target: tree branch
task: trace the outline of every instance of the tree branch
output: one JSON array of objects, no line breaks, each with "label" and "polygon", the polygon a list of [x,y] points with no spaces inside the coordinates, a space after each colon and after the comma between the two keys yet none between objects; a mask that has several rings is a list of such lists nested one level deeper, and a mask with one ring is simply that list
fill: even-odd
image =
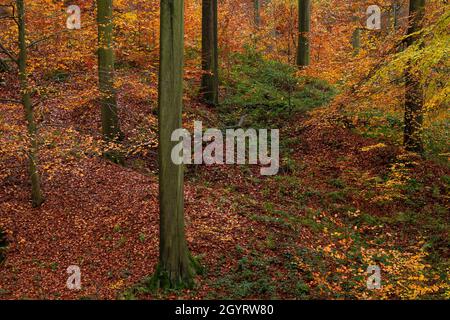
[{"label": "tree branch", "polygon": [[0,97],[0,102],[4,102],[8,103],[8,102],[10,103],[21,104],[23,103],[19,100],[9,99],[1,99]]},{"label": "tree branch", "polygon": [[17,64],[18,64],[18,61],[10,51],[8,50],[0,43],[0,52],[2,52],[6,54],[11,60]]},{"label": "tree branch", "polygon": [[[27,48],[30,48],[40,43],[48,40],[60,34],[73,31],[74,30],[67,29],[63,29],[44,37],[36,40],[28,44]],[[91,23],[93,24],[88,24],[84,26],[87,27],[95,25],[95,23]]]}]

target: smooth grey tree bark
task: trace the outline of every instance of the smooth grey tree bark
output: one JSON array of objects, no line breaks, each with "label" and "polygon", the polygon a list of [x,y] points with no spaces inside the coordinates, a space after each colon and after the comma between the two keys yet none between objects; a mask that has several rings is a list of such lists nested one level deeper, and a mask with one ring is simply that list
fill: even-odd
[{"label": "smooth grey tree bark", "polygon": [[[100,100],[102,123],[102,130],[103,136],[106,141],[122,141],[123,135],[120,129],[117,106],[116,91],[114,87],[114,61],[113,38],[113,9],[112,0],[97,0],[97,14],[98,36],[98,69],[99,87],[101,96]],[[121,162],[121,156],[116,152],[109,151],[104,154],[107,158],[115,162]]]},{"label": "smooth grey tree bark", "polygon": [[219,101],[219,86],[218,63],[218,45],[217,0],[202,0],[202,71],[203,71],[200,90],[200,95],[203,101],[210,105],[218,105]]},{"label": "smooth grey tree bark", "polygon": [[177,142],[171,142],[171,135],[176,130],[182,128],[183,67],[184,35],[183,0],[161,0],[160,29],[159,105],[159,189],[160,211],[160,248],[159,263],[153,279],[155,286],[162,288],[177,288],[192,287],[194,283],[193,279],[194,271],[192,260],[189,253],[185,236],[183,188],[183,166],[174,164],[171,158],[171,152]]}]

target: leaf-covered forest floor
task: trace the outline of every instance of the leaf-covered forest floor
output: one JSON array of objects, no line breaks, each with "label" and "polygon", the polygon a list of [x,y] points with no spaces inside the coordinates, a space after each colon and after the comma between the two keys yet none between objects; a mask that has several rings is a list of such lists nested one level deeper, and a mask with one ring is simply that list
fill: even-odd
[{"label": "leaf-covered forest floor", "polygon": [[[66,83],[54,84],[62,93],[41,106],[43,126],[40,133],[45,139],[40,154],[46,200],[40,209],[31,209],[25,159],[9,158],[2,164],[0,190],[0,215],[10,243],[6,261],[0,267],[0,299],[61,299],[262,298],[315,299],[322,298],[448,298],[448,198],[450,171],[447,166],[403,153],[399,147],[362,136],[340,115],[324,107],[311,112],[295,112],[286,119],[281,127],[281,168],[278,176],[260,177],[258,166],[208,166],[188,167],[185,180],[185,198],[187,237],[190,249],[204,267],[204,273],[198,276],[196,289],[176,292],[152,292],[147,289],[145,279],[153,273],[158,257],[158,203],[155,147],[156,135],[156,92],[153,79],[146,79],[145,74],[119,69],[119,80],[124,84],[119,96],[122,127],[128,141],[133,141],[123,167],[98,157],[99,110],[89,94],[83,95],[95,74],[89,75],[67,87]],[[222,121],[218,110],[206,107],[188,95],[185,100],[185,125],[190,128],[194,119],[201,120],[213,127]],[[0,138],[7,139],[7,126],[23,126],[21,106],[12,104],[0,111],[4,133]],[[66,268],[71,265],[80,265],[82,286],[80,292],[66,289]],[[366,268],[370,265],[382,266],[382,290],[368,290]],[[6,90],[2,87],[2,96],[18,90],[12,77]],[[79,101],[71,107],[71,97],[77,94],[87,102],[80,108]],[[72,79],[81,79],[72,73]]]}]

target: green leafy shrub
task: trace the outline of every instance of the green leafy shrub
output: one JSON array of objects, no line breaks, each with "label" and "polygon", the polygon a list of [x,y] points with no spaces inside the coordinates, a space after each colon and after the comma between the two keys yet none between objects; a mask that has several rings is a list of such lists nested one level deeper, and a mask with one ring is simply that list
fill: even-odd
[{"label": "green leafy shrub", "polygon": [[296,74],[296,67],[276,61],[265,59],[262,54],[248,47],[245,52],[234,54],[231,59],[233,61],[231,69],[223,73],[222,84],[224,88],[225,96],[222,102],[221,106],[225,124],[229,126],[235,125],[245,116],[244,126],[249,125],[255,127],[279,122],[298,112],[303,112],[328,103],[335,93],[334,89],[323,80],[308,78],[299,78]]}]

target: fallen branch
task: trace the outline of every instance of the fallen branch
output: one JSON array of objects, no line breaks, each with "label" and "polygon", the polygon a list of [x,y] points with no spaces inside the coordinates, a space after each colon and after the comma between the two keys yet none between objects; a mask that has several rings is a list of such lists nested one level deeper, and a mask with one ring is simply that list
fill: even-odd
[{"label": "fallen branch", "polygon": [[19,100],[9,99],[0,99],[0,102],[10,103],[21,104],[23,103]]}]

